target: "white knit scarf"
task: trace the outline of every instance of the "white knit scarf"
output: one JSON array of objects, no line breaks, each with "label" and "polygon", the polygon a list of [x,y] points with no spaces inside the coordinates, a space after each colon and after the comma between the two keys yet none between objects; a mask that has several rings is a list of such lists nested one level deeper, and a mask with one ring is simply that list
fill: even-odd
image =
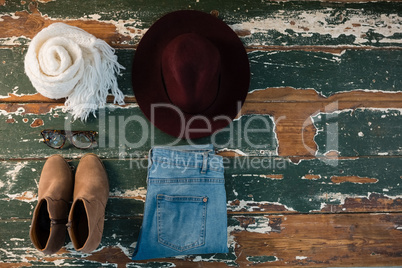
[{"label": "white knit scarf", "polygon": [[99,39],[79,28],[62,23],[54,23],[41,31],[33,38],[29,46],[25,59],[25,72],[38,92],[44,96],[53,99],[66,98],[64,110],[72,113],[74,119],[79,118],[85,122],[91,112],[95,115],[95,111],[105,105],[108,93],[110,88],[115,98],[113,103],[124,104],[124,98],[123,93],[119,90],[116,77],[124,67],[118,63],[117,57],[114,53],[114,49],[108,45],[105,41]]}]

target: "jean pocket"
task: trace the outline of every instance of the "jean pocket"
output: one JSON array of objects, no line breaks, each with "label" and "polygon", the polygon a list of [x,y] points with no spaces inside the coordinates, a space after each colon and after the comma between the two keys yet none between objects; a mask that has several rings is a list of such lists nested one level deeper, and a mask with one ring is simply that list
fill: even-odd
[{"label": "jean pocket", "polygon": [[208,201],[208,197],[190,196],[172,196],[161,194],[157,195],[157,213],[158,235],[158,242],[161,244],[181,252],[204,245],[205,241],[206,209]]}]

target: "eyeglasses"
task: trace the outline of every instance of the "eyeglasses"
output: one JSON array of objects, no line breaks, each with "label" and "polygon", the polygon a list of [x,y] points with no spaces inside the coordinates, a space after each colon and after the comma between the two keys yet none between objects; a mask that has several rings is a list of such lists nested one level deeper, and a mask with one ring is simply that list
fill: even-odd
[{"label": "eyeglasses", "polygon": [[61,149],[64,145],[67,138],[73,146],[79,149],[87,149],[95,146],[97,143],[95,139],[97,132],[93,131],[76,131],[54,130],[47,129],[40,132],[44,139],[44,143],[50,147],[56,149]]}]

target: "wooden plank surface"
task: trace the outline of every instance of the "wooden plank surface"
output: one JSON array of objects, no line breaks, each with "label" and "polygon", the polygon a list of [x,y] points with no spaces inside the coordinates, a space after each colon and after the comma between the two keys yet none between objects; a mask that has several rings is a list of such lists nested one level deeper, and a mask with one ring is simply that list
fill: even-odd
[{"label": "wooden plank surface", "polygon": [[[250,0],[216,1],[210,0],[190,1],[130,0],[104,1],[26,1],[0,0],[0,175],[0,267],[80,266],[89,267],[256,267],[279,266],[331,267],[402,266],[402,248],[400,244],[402,232],[402,78],[402,28],[402,1],[254,1]],[[179,9],[195,9],[213,13],[232,27],[244,43],[250,60],[251,78],[249,94],[239,115],[229,126],[213,136],[193,141],[177,140],[153,128],[140,111],[131,88],[131,66],[136,47],[147,29],[163,14]],[[142,220],[146,190],[147,153],[152,145],[213,143],[219,155],[224,155],[228,218],[229,253],[181,257],[134,262],[130,258],[134,250]],[[110,179],[110,197],[107,204],[104,235],[100,247],[91,254],[82,254],[75,251],[69,239],[58,254],[46,256],[36,251],[29,239],[28,233],[33,210],[37,202],[37,187],[41,170],[46,158],[55,153],[63,155],[74,170],[84,152],[69,146],[57,152],[42,143],[40,131],[45,128],[63,129],[70,127],[76,130],[92,129],[99,132],[98,148],[91,150],[103,159]],[[52,100],[38,94],[23,71],[25,53],[32,38],[42,29],[55,22],[63,22],[80,27],[111,44],[116,50],[119,61],[126,69],[117,79],[128,103],[124,106],[109,104],[86,122],[71,122],[68,114],[62,111],[64,100]]]},{"label": "wooden plank surface", "polygon": [[[399,1],[359,3],[333,3],[313,1],[287,1],[279,2],[243,0],[227,1],[220,3],[210,0],[200,1],[191,3],[183,0],[171,2],[163,2],[156,0],[144,2],[140,1],[117,0],[112,4],[103,1],[94,3],[90,1],[47,1],[35,2],[5,1],[2,9],[5,15],[1,25],[6,29],[0,37],[5,39],[6,44],[23,41],[24,37],[31,38],[44,27],[53,22],[62,21],[78,26],[114,45],[136,45],[143,34],[157,18],[168,12],[180,9],[195,9],[207,12],[213,11],[234,28],[245,40],[245,45],[362,45],[372,45],[376,46],[393,45],[398,46],[400,40],[399,29],[401,6]],[[24,36],[21,41],[20,36]]]},{"label": "wooden plank surface", "polygon": [[[106,219],[104,237],[102,244],[102,248],[90,255],[75,253],[70,243],[56,255],[48,256],[38,253],[27,239],[22,230],[29,228],[29,222],[25,221],[15,220],[0,222],[0,226],[5,236],[1,237],[0,242],[7,245],[0,253],[3,261],[17,263],[13,267],[65,265],[92,267],[104,266],[111,267],[135,267],[161,267],[174,265],[178,267],[200,266],[205,267],[228,267],[236,265],[243,267],[252,265],[257,267],[278,266],[334,267],[345,266],[370,266],[374,264],[394,266],[401,266],[401,248],[393,246],[396,240],[401,240],[402,214],[359,214],[355,215],[343,214],[307,215],[245,216],[230,216],[228,227],[230,250],[229,254],[212,254],[200,256],[184,256],[176,258],[157,259],[152,262],[142,261],[129,265],[130,261],[127,255],[133,252],[132,244],[138,236],[138,230],[141,224],[141,218],[119,219]],[[11,240],[4,239],[6,235],[11,236]]]},{"label": "wooden plank surface", "polygon": [[[273,88],[290,87],[298,89],[315,89],[318,94],[328,97],[336,93],[343,93],[353,90],[358,90],[369,93],[379,91],[390,93],[396,93],[401,86],[400,75],[402,71],[402,50],[369,50],[347,49],[338,55],[331,52],[304,51],[300,48],[291,51],[275,50],[265,51],[255,50],[249,51],[249,56],[251,72],[251,82],[249,91],[263,90],[267,88]],[[0,51],[1,66],[6,78],[1,81],[0,95],[3,99],[12,93],[19,95],[36,94],[35,90],[23,72],[23,65],[26,49],[19,47],[15,48],[3,47]],[[131,65],[135,51],[131,49],[118,49],[116,53],[119,57],[119,61],[126,69],[119,78],[119,85],[127,96],[133,96],[131,85]]]},{"label": "wooden plank surface", "polygon": [[[399,171],[391,168],[402,164],[402,158],[396,157],[380,158],[376,157],[338,160],[328,160],[318,159],[304,160],[296,164],[286,159],[278,157],[240,157],[236,158],[225,158],[225,172],[228,212],[232,214],[252,213],[257,214],[273,213],[278,214],[343,212],[341,213],[368,212],[399,212],[402,208],[400,190],[401,176]],[[119,216],[123,217],[138,216],[142,214],[146,191],[146,177],[147,159],[132,158],[123,160],[115,159],[105,159],[104,163],[110,178],[110,205],[106,214],[110,216]],[[1,219],[5,220],[9,218],[23,219],[30,215],[37,199],[37,185],[41,170],[45,160],[25,160],[1,161],[0,170],[4,175],[0,180],[1,189],[0,202],[3,208],[7,208],[2,212]],[[79,160],[73,160],[69,162],[74,169],[77,165]]]}]

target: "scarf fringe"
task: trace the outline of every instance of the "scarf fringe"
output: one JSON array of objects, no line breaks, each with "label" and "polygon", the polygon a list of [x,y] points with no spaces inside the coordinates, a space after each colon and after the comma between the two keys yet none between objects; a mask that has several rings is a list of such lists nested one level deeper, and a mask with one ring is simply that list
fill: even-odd
[{"label": "scarf fringe", "polygon": [[[96,117],[95,113],[97,109],[105,106],[107,99],[110,90],[114,98],[114,102],[120,105],[124,105],[124,96],[118,87],[117,77],[125,68],[119,63],[114,49],[104,41],[96,38],[88,33],[79,28],[61,23],[54,23],[40,32],[32,41],[27,53],[25,60],[25,70],[32,83],[38,92],[47,97],[54,98],[66,97],[65,106],[63,110],[71,113],[74,120],[79,119],[86,121],[91,113]],[[72,61],[71,66],[57,76],[44,73],[45,67],[41,68],[39,59],[37,55],[40,50],[42,45],[47,47],[60,46],[65,50],[73,50],[68,52],[76,57],[76,66]],[[54,55],[41,55],[42,60]],[[53,64],[59,60],[50,58]],[[76,55],[80,55],[83,58],[77,58]],[[76,51],[78,46],[81,51]],[[42,54],[48,51],[41,51]],[[63,40],[64,37],[69,40]],[[51,40],[57,40],[57,43]],[[47,41],[49,45],[45,46]]]}]

